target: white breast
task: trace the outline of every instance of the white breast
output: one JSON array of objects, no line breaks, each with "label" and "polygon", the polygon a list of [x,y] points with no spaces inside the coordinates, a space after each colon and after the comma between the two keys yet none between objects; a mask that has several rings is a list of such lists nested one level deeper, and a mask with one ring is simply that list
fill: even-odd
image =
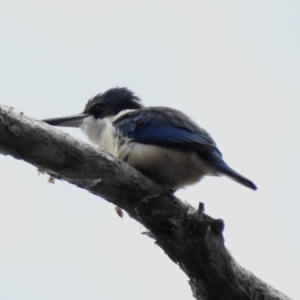
[{"label": "white breast", "polygon": [[120,145],[120,142],[117,131],[113,124],[113,122],[123,115],[132,110],[125,110],[114,116],[101,119],[96,119],[92,116],[86,117],[83,123],[80,127],[84,133],[92,143],[104,151],[116,157],[120,157],[120,153],[123,153],[127,143]]}]

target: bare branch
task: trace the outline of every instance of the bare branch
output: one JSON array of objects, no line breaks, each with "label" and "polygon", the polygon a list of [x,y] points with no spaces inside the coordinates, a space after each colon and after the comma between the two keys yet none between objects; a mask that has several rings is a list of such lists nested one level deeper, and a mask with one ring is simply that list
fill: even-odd
[{"label": "bare branch", "polygon": [[107,200],[127,211],[130,216],[145,226],[148,230],[147,235],[156,240],[156,242],[174,262],[180,266],[190,279],[190,284],[195,298],[209,300],[244,299],[242,300],[259,299],[271,300],[289,298],[257,278],[251,273],[238,265],[225,247],[222,233],[224,226],[223,220],[216,220],[203,213],[203,204],[197,210],[173,196],[165,192],[156,184],[125,163],[107,154],[92,146],[74,138],[67,134],[42,122],[27,117],[20,113],[14,112],[12,108],[0,105],[0,153],[12,156],[17,159],[21,159],[37,167],[41,170],[55,177],[69,182]]}]

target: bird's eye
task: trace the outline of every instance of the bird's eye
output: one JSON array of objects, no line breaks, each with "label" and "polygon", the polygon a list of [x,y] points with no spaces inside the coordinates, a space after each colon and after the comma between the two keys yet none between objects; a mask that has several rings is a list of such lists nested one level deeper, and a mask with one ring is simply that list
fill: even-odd
[{"label": "bird's eye", "polygon": [[102,107],[100,104],[96,105],[94,108],[94,112],[98,112],[102,111],[103,108]]}]

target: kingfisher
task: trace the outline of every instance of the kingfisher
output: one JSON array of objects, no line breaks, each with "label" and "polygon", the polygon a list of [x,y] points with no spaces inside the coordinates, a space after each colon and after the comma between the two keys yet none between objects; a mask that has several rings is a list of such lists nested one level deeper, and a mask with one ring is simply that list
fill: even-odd
[{"label": "kingfisher", "polygon": [[258,189],[254,183],[231,168],[224,161],[222,155],[215,142],[206,130],[200,127],[185,114],[178,110],[167,107],[145,107],[138,96],[130,90],[124,87],[116,87],[99,94],[88,100],[83,113],[64,117],[45,119],[43,121],[53,126],[72,127],[80,128],[92,143],[104,151],[124,161],[157,183],[166,190],[173,191],[198,182],[205,176],[219,176],[224,175],[253,190]]}]

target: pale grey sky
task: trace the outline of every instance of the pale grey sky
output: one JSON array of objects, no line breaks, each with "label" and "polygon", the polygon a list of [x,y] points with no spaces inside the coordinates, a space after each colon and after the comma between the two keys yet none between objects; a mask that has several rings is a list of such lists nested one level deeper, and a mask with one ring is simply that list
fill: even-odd
[{"label": "pale grey sky", "polygon": [[[207,214],[225,221],[224,235],[226,246],[239,263],[259,277],[294,299],[300,299],[299,277],[300,261],[299,149],[300,73],[300,1],[88,1],[25,1],[0,1],[0,103],[11,106],[31,117],[39,119],[81,112],[88,98],[113,86],[127,86],[136,92],[147,106],[162,105],[181,109],[212,134],[228,163],[257,184],[259,191],[253,192],[225,178],[207,178],[197,185],[178,192],[177,196],[197,206],[199,201],[205,202]],[[47,299],[193,299],[186,277],[151,240],[141,234],[144,229],[126,215],[123,220],[117,216],[112,205],[65,182],[47,183],[47,176],[39,175],[34,167],[8,157],[0,156],[1,173],[0,226],[0,300]],[[69,133],[81,139],[87,140],[80,131],[69,129]]]}]

